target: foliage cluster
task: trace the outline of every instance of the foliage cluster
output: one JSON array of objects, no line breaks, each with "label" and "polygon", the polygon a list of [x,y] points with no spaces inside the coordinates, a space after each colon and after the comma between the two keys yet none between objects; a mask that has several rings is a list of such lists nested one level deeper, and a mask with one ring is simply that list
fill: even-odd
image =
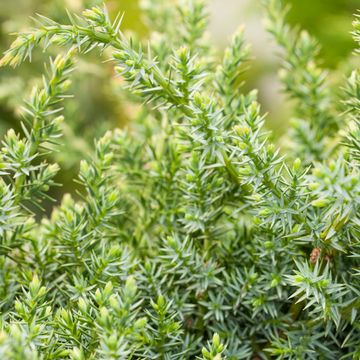
[{"label": "foliage cluster", "polygon": [[[121,16],[111,21],[105,9],[96,6],[79,15],[70,15],[66,25],[39,15],[35,29],[19,34],[2,59],[0,65],[16,66],[32,58],[34,47],[41,46],[46,50],[54,45],[66,48],[66,52],[50,61],[42,86],[34,88],[24,107],[21,133],[9,130],[3,141],[0,156],[0,271],[1,315],[0,352],[2,359],[213,359],[360,359],[360,266],[360,171],[360,75],[356,69],[338,92],[327,82],[327,73],[317,62],[318,44],[308,33],[291,28],[285,21],[285,12],[280,0],[262,0],[267,16],[267,28],[281,47],[284,60],[280,75],[286,92],[295,103],[294,116],[288,138],[292,145],[285,153],[270,142],[255,90],[244,94],[240,81],[252,55],[240,27],[219,64],[206,37],[207,11],[203,0],[180,0],[176,7],[161,0],[148,0],[143,4],[152,33],[150,44],[144,47],[138,39],[129,39],[121,32]],[[61,168],[50,160],[52,153],[60,150],[64,119],[61,113],[66,101],[77,54],[98,51],[112,63],[131,101],[142,109],[126,130],[109,131],[95,143],[93,158],[81,162],[77,181],[81,189],[78,200],[67,194],[50,216],[38,221],[33,217],[34,207],[41,208],[50,188],[57,185],[54,177]],[[360,19],[354,20],[354,38],[360,44]]]}]

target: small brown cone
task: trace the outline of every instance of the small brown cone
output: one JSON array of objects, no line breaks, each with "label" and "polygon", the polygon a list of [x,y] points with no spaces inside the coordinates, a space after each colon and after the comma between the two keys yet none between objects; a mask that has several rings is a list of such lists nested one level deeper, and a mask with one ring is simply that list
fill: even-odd
[{"label": "small brown cone", "polygon": [[318,247],[317,247],[313,249],[310,255],[310,262],[314,264],[315,263],[316,263],[319,258],[321,253],[321,249]]}]

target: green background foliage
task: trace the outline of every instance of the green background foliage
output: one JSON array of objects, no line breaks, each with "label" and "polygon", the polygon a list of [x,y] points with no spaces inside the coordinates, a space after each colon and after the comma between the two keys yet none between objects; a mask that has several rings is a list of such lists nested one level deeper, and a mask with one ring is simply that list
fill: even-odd
[{"label": "green background foliage", "polygon": [[326,67],[336,67],[338,63],[346,59],[353,50],[355,45],[353,39],[349,35],[352,30],[351,24],[353,17],[357,10],[359,3],[355,0],[330,0],[324,1],[300,0],[289,0],[288,2],[292,9],[289,15],[289,20],[294,24],[301,24],[302,28],[307,29],[311,34],[317,38],[322,46],[321,57]]},{"label": "green background foliage", "polygon": [[[301,0],[287,0],[288,4],[292,7],[288,17],[291,24],[299,24],[317,38],[322,46],[320,58],[325,67],[335,68],[350,55],[354,47],[354,43],[350,35],[352,18],[357,5],[355,0],[331,0],[323,1]],[[122,107],[118,97],[113,92],[106,80],[110,74],[105,65],[100,67],[96,61],[86,58],[87,67],[83,66],[81,80],[77,81],[75,93],[79,106],[72,109],[77,115],[77,123],[72,125],[75,135],[80,132],[86,135],[87,140],[91,143],[94,134],[99,134],[105,129],[100,124],[109,121],[116,125],[120,125],[126,122],[129,117],[127,110]],[[56,20],[62,20],[66,19],[65,7],[71,11],[79,11],[90,6],[97,5],[103,2],[96,0],[54,0],[50,1],[42,0],[26,0],[8,1],[2,0],[0,4],[0,49],[5,50],[8,46],[11,39],[6,35],[34,25],[30,17],[37,13],[45,13]],[[9,126],[17,126],[17,108],[21,100],[21,92],[30,87],[36,77],[40,74],[43,63],[46,59],[38,54],[35,58],[31,66],[21,69],[21,75],[2,69],[0,75],[0,132],[4,132]],[[106,3],[112,16],[119,12],[125,12],[123,25],[125,29],[130,29],[143,37],[147,37],[147,30],[144,24],[138,1],[134,0],[114,1],[109,0]],[[268,58],[257,58],[253,65],[253,72],[247,85],[248,89],[261,86],[261,79],[274,70],[274,66],[269,66],[270,57]],[[276,115],[272,115],[270,123],[274,123],[273,130],[283,132],[286,125],[280,124],[285,120],[280,111]],[[240,15],[242,8],[240,7],[241,1],[225,0],[221,5],[231,7]],[[258,13],[259,27],[262,26],[259,5],[253,1],[245,6]],[[265,108],[269,110],[274,110],[271,105],[271,99],[264,98]],[[84,143],[78,142],[79,152],[88,151]],[[228,40],[225,34],[222,41],[218,44],[219,48],[225,46]],[[213,28],[213,33],[221,29]]]}]

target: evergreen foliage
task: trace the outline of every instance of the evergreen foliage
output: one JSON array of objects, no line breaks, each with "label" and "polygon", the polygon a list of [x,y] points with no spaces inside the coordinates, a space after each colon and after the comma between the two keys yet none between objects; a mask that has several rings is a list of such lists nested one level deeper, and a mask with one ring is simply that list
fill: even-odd
[{"label": "evergreen foliage", "polygon": [[[286,93],[295,101],[295,116],[289,136],[293,146],[284,153],[271,143],[255,90],[244,94],[240,82],[252,54],[240,27],[219,63],[206,37],[207,11],[203,0],[183,0],[174,5],[162,1],[150,0],[142,4],[154,33],[148,46],[143,46],[138,39],[129,39],[121,32],[121,16],[111,21],[105,8],[95,7],[77,15],[69,15],[69,24],[61,24],[42,16],[37,16],[37,26],[28,32],[20,33],[0,62],[2,66],[16,66],[31,58],[35,47],[61,46],[67,51],[50,62],[41,88],[35,88],[25,105],[21,135],[10,129],[3,141],[0,156],[0,264],[1,320],[0,349],[1,359],[204,359],[360,359],[360,216],[360,129],[360,75],[356,69],[339,93],[332,88],[317,60],[318,44],[308,34],[289,27],[285,22],[286,13],[280,0],[262,0],[267,16],[267,28],[283,50],[283,68],[280,73]],[[34,215],[35,206],[41,209],[60,166],[50,163],[52,152],[61,150],[62,116],[76,55],[97,50],[113,63],[116,74],[123,79],[133,102],[142,106],[142,114],[125,130],[108,131],[96,144],[92,158],[81,162],[77,182],[82,186],[78,196],[65,195],[60,205],[40,221]],[[360,45],[360,19],[354,21],[354,38]]]}]

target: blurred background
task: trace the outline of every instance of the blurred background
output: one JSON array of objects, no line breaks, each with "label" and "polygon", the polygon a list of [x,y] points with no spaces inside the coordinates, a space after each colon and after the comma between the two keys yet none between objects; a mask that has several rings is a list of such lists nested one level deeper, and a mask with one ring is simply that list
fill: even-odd
[{"label": "blurred background", "polygon": [[[111,64],[104,65],[98,54],[80,58],[73,86],[74,99],[66,102],[66,124],[64,140],[72,145],[63,147],[56,159],[66,171],[62,172],[60,182],[65,184],[65,188],[74,186],[72,180],[77,172],[79,160],[91,154],[93,139],[102,135],[107,129],[126,124],[131,116],[132,110],[115,89]],[[238,26],[242,24],[246,26],[246,35],[253,48],[254,60],[247,75],[246,89],[258,88],[261,102],[265,111],[269,112],[268,125],[274,132],[275,136],[280,136],[286,128],[288,113],[288,104],[281,91],[277,76],[279,61],[276,48],[271,38],[264,30],[262,19],[263,15],[258,0],[208,0],[210,16],[209,38],[212,44],[221,52]],[[358,0],[285,0],[291,7],[289,22],[300,25],[318,39],[322,47],[319,60],[325,67],[333,69],[335,76],[342,77],[348,72],[349,62],[354,46],[350,33],[353,16],[360,4]],[[7,34],[27,29],[34,24],[30,17],[40,13],[61,22],[67,22],[66,8],[71,12],[79,13],[85,8],[105,2],[111,14],[125,12],[123,27],[143,38],[147,37],[148,32],[137,0],[0,0],[0,52],[5,51],[13,39]],[[0,136],[10,127],[19,128],[19,110],[23,98],[40,78],[47,55],[38,51],[32,64],[25,64],[17,69],[0,69]],[[70,154],[66,149],[72,149]]]}]

